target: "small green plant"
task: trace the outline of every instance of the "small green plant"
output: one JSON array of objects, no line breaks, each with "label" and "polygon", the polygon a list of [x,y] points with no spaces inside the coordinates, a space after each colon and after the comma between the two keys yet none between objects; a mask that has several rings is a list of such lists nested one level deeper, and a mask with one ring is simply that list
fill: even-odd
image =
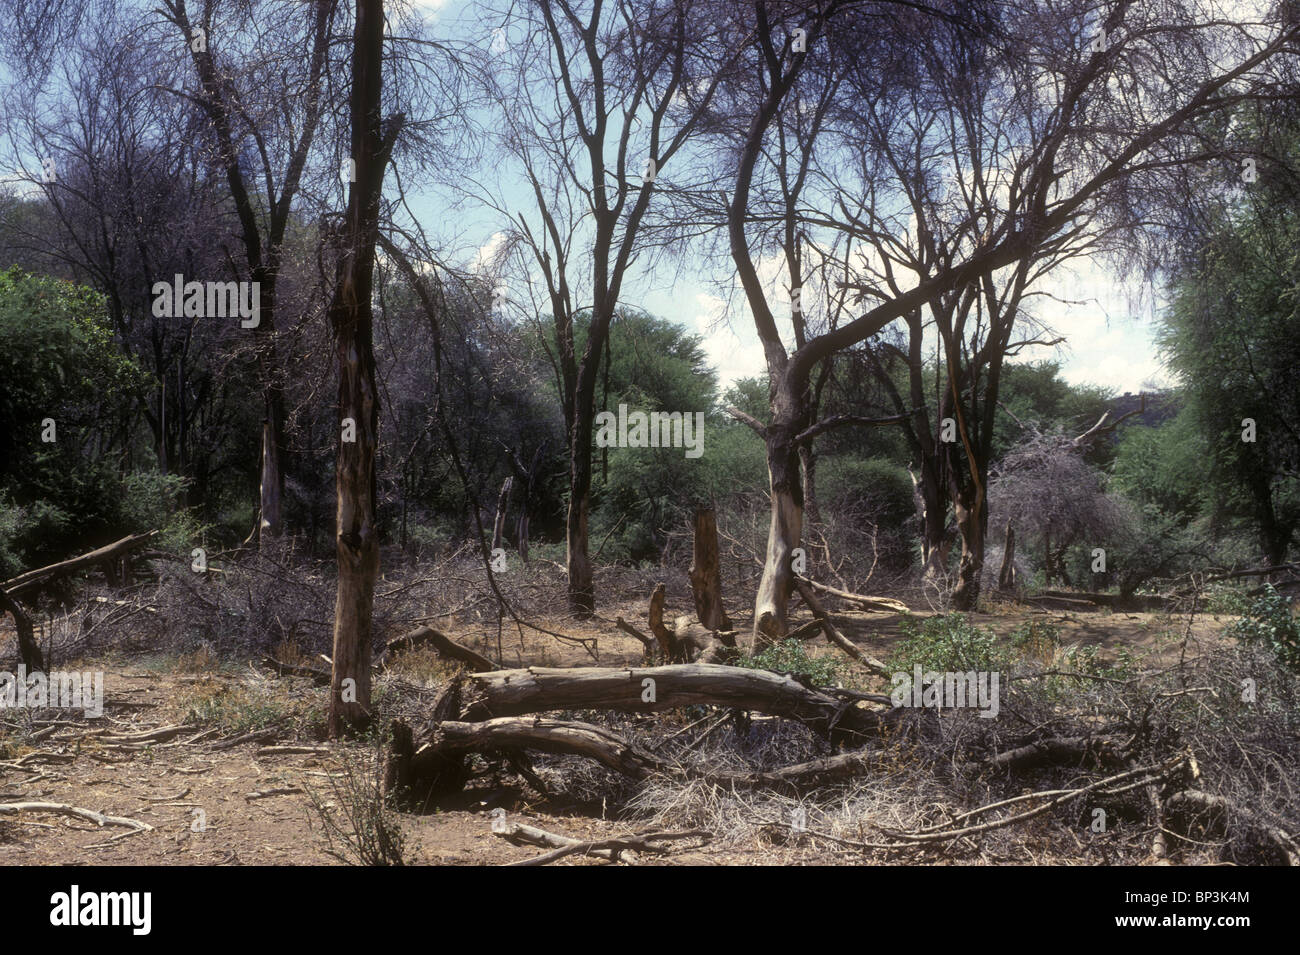
[{"label": "small green plant", "polygon": [[1206,598],[1205,611],[1212,615],[1242,615],[1249,609],[1251,601],[1247,595],[1237,588],[1219,585],[1213,585],[1209,588]]},{"label": "small green plant", "polygon": [[1058,627],[1046,621],[1031,619],[1020,623],[1009,635],[1013,647],[1025,656],[1049,662],[1060,647],[1060,635]]},{"label": "small green plant", "polygon": [[741,657],[737,665],[751,668],[798,675],[819,686],[833,685],[841,680],[841,665],[834,660],[811,657],[798,639],[789,638],[767,648],[757,655]]},{"label": "small green plant", "polygon": [[900,625],[904,638],[889,657],[888,664],[900,671],[909,671],[918,664],[925,670],[945,672],[990,671],[1000,669],[1007,657],[1005,650],[997,646],[996,634],[990,629],[976,626],[962,613],[953,612],[928,618],[919,622],[913,618],[905,618]]},{"label": "small green plant", "polygon": [[1262,644],[1274,652],[1282,664],[1292,671],[1300,672],[1300,632],[1288,598],[1281,594],[1270,584],[1266,584],[1263,592],[1245,609],[1242,618],[1228,627],[1224,634],[1238,639],[1244,644]]}]

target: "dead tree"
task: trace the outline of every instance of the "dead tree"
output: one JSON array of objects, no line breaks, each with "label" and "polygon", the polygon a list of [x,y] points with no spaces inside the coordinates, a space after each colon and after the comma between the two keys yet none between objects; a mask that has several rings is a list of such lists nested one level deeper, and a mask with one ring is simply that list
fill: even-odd
[{"label": "dead tree", "polygon": [[707,505],[698,505],[694,519],[694,543],[693,560],[689,574],[698,620],[708,631],[731,630],[731,624],[723,605],[721,586],[721,574],[715,508]]},{"label": "dead tree", "polygon": [[502,546],[512,483],[512,478],[507,477],[503,482],[499,493],[496,512],[493,525],[493,533],[491,547],[494,551]]},{"label": "dead tree", "polygon": [[338,410],[340,434],[336,467],[338,584],[333,639],[332,680],[328,719],[328,735],[336,738],[347,727],[365,727],[370,717],[372,613],[379,558],[375,456],[378,439],[379,408],[373,342],[372,290],[382,185],[387,161],[404,117],[398,115],[383,123],[380,116],[384,20],[382,0],[358,0],[352,63],[351,116],[351,153],[357,175],[349,188],[349,200],[338,263],[336,286],[329,314],[336,338],[339,373]]}]

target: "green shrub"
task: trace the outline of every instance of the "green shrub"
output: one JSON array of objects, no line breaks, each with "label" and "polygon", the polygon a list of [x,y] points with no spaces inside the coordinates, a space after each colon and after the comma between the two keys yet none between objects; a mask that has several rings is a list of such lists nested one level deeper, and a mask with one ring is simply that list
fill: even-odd
[{"label": "green shrub", "polygon": [[1226,628],[1226,635],[1236,638],[1245,644],[1261,644],[1271,649],[1288,669],[1300,672],[1300,633],[1288,598],[1278,592],[1271,584],[1266,584],[1264,591],[1246,609],[1242,618]]},{"label": "green shrub", "polygon": [[901,672],[909,672],[918,664],[926,671],[952,672],[991,671],[1000,669],[1007,660],[1006,651],[998,646],[995,634],[991,629],[974,626],[964,614],[956,612],[918,620],[906,616],[900,625],[904,636],[887,661],[890,666]]},{"label": "green shrub", "polygon": [[834,685],[841,680],[841,666],[837,661],[809,656],[801,641],[794,638],[789,638],[769,647],[756,655],[742,657],[737,665],[755,669],[762,669],[780,673],[789,673],[806,679],[815,685],[824,686]]}]

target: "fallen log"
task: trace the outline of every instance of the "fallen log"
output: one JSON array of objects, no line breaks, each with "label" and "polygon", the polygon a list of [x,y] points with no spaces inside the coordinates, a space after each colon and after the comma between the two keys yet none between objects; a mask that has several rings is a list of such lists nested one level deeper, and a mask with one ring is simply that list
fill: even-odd
[{"label": "fallen log", "polygon": [[450,686],[434,709],[440,719],[479,721],[505,716],[519,716],[556,710],[603,709],[647,713],[696,704],[738,709],[795,719],[838,741],[873,737],[896,720],[900,709],[870,710],[803,683],[793,677],[762,670],[712,664],[697,663],[638,668],[528,668],[467,674]]},{"label": "fallen log", "polygon": [[389,641],[382,652],[376,665],[382,668],[386,667],[394,655],[424,645],[431,645],[443,657],[462,663],[472,671],[481,672],[497,669],[497,664],[473,650],[458,644],[442,633],[428,626],[422,626],[406,634]]},{"label": "fallen log", "polygon": [[151,831],[155,827],[134,819],[106,814],[62,803],[33,801],[16,803],[0,803],[0,815],[13,815],[27,812],[52,813],[88,820],[100,826],[110,825],[127,827],[137,831]]},{"label": "fallen log", "polygon": [[[708,781],[727,788],[781,788],[796,792],[818,788],[862,774],[869,766],[871,755],[861,750],[818,759],[774,770],[743,773],[713,772],[701,767],[685,767],[671,764],[604,729],[591,724],[534,717],[505,717],[479,722],[444,721],[431,727],[425,742],[417,748],[411,747],[409,726],[395,725],[385,776],[389,788],[396,786],[436,788],[444,790],[451,758],[470,752],[523,749],[589,758],[638,782],[653,775]],[[458,774],[455,778],[460,785],[465,777]]]},{"label": "fallen log", "polygon": [[910,609],[906,604],[890,598],[866,596],[845,591],[818,582],[808,578],[796,575],[796,581],[805,582],[813,588],[817,590],[859,605],[867,610],[896,613],[909,613]]},{"label": "fallen log", "polygon": [[158,534],[157,530],[126,537],[112,543],[75,557],[23,573],[0,584],[0,589],[8,593],[11,597],[51,578],[64,575],[104,561],[117,558],[143,544]]},{"label": "fallen log", "polygon": [[[499,831],[494,830],[494,834],[516,845],[535,845],[543,848],[556,849],[581,845],[583,841],[520,823],[509,824],[506,829]],[[613,861],[618,861],[613,849],[592,849],[589,854]],[[624,863],[630,861],[623,858]]]},{"label": "fallen log", "polygon": [[268,656],[263,658],[263,664],[271,668],[280,676],[299,676],[308,678],[318,685],[330,685],[332,681],[332,675],[327,671],[307,666],[285,663],[277,660],[272,657]]},{"label": "fallen log", "polygon": [[1051,737],[1026,744],[1000,753],[986,761],[988,768],[1012,770],[1045,765],[1087,765],[1102,766],[1117,765],[1124,762],[1123,756],[1119,753],[1116,741],[1103,738],[1073,738]]},{"label": "fallen log", "polygon": [[653,772],[667,770],[661,761],[605,730],[590,724],[541,718],[511,718],[507,717],[478,722],[443,721],[432,728],[431,740],[416,748],[412,758],[411,773],[414,780],[426,778],[435,766],[441,766],[443,757],[474,751],[523,748],[561,754],[583,756],[634,779],[644,779]]}]

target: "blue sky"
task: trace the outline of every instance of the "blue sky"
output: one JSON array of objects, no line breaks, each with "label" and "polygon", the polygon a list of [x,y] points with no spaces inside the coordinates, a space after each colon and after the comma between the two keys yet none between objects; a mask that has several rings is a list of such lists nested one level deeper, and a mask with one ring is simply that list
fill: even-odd
[{"label": "blue sky", "polygon": [[[1067,342],[1057,347],[1025,349],[1020,360],[1055,359],[1061,363],[1063,376],[1072,383],[1101,385],[1122,394],[1172,382],[1162,367],[1153,338],[1155,301],[1152,289],[1114,277],[1100,262],[1081,260],[1061,268],[1037,288],[1042,294],[1031,303],[1035,314]],[[743,295],[739,295],[724,264],[716,264],[708,271],[667,263],[653,275],[636,275],[628,283],[622,300],[679,323],[703,337],[705,349],[724,386],[740,377],[765,375],[764,357]],[[491,209],[470,207],[458,210],[455,216],[459,260],[466,265],[486,257],[500,242],[501,223]],[[456,0],[415,0],[414,6],[435,23],[437,32],[463,39],[490,26],[476,16],[459,16],[469,6]],[[427,226],[447,219],[438,197],[426,193],[414,207]],[[506,183],[503,192],[527,210],[531,194]]]}]

